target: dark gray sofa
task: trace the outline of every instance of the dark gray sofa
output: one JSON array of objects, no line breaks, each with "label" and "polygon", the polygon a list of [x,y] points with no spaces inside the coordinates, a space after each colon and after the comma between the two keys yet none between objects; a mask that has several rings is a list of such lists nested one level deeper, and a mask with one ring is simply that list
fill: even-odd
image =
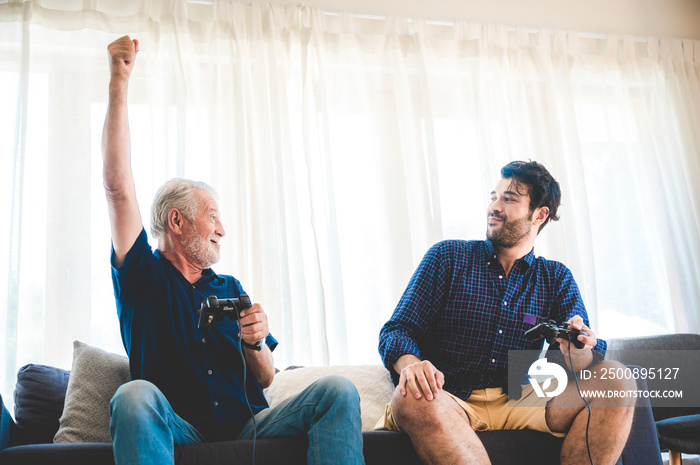
[{"label": "dark gray sofa", "polygon": [[[561,440],[547,434],[526,430],[522,431],[500,431],[479,433],[493,464],[558,464]],[[0,452],[0,465],[102,465],[113,464],[111,444],[49,444],[12,445]],[[223,465],[252,464],[252,441],[245,440],[182,446],[176,447],[176,465],[193,465],[198,464]],[[404,434],[385,431],[363,432],[365,461],[367,465],[383,465],[397,463],[404,465],[420,464],[408,437]],[[661,465],[661,457],[650,407],[637,408],[632,432],[620,462],[624,465]],[[256,463],[270,465],[301,465],[306,463],[306,440],[302,438],[259,439],[256,444]]]},{"label": "dark gray sofa", "polygon": [[[111,444],[89,443],[55,444],[50,442],[58,427],[58,419],[64,404],[59,396],[42,396],[41,412],[31,413],[43,415],[42,421],[30,425],[15,422],[3,404],[0,419],[0,465],[101,465],[113,464]],[[543,465],[559,463],[559,451],[562,440],[543,433],[525,430],[521,431],[496,431],[479,433],[493,464],[534,464]],[[639,399],[636,409],[632,431],[619,463],[625,465],[661,465],[662,461],[652,412],[648,399]],[[220,465],[253,464],[253,441],[227,441],[222,442],[176,447],[176,464],[187,465],[201,464]],[[407,465],[420,463],[408,437],[404,434],[384,431],[368,431],[363,433],[365,461],[369,465],[383,465],[397,463]],[[306,438],[257,439],[255,451],[255,463],[269,465],[285,465],[306,464]],[[54,382],[59,385],[61,379],[65,378],[66,385],[58,387],[65,393],[68,375]],[[645,380],[638,380],[640,389],[646,388]],[[23,382],[22,389],[34,389]]]},{"label": "dark gray sofa", "polygon": [[[651,408],[656,424],[660,447],[669,451],[669,464],[674,465],[682,463],[682,453],[695,454],[700,454],[700,405],[680,407],[676,406],[655,406]],[[671,334],[651,337],[616,339],[610,341],[609,350],[615,353],[618,361],[626,364],[639,365],[645,363],[645,351],[700,351],[700,334]],[[649,390],[663,388],[659,379],[649,379],[648,384]],[[691,359],[697,360],[696,356]]]}]

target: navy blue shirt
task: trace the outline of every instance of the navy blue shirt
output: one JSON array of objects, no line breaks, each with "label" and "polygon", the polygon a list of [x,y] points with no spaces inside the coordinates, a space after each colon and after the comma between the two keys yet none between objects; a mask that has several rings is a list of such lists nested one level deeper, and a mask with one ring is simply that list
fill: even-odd
[{"label": "navy blue shirt", "polygon": [[[430,362],[445,375],[444,389],[462,399],[467,399],[473,390],[491,387],[507,387],[508,350],[541,350],[543,340],[533,342],[524,337],[524,333],[537,323],[551,319],[560,324],[579,314],[589,327],[588,317],[578,288],[570,271],[561,263],[534,256],[534,250],[517,261],[507,277],[494,248],[490,241],[463,241],[451,240],[438,243],[427,252],[411,279],[392,316],[380,332],[379,351],[385,365],[397,381],[397,375],[392,366],[403,354],[411,354]],[[607,346],[606,341],[599,339],[594,350],[603,355]],[[556,342],[551,348],[559,348]]]},{"label": "navy blue shirt", "polygon": [[[207,331],[197,329],[198,310],[203,300],[210,296],[222,298],[235,298],[244,292],[239,281],[231,276],[217,274],[207,268],[196,283],[192,284],[158,251],[153,252],[147,240],[147,233],[143,229],[120,268],[114,267],[114,253],[112,249],[112,276],[122,337],[129,359],[132,379],[143,379],[154,383],[168,399],[176,413],[197,428],[206,438],[221,430],[234,430],[241,427],[251,416],[245,399],[243,383],[243,364],[237,348],[239,342],[237,322],[227,318],[213,322]],[[247,370],[247,395],[253,412],[256,413],[269,406],[252,372]],[[271,335],[265,340],[272,350],[278,344]]]}]

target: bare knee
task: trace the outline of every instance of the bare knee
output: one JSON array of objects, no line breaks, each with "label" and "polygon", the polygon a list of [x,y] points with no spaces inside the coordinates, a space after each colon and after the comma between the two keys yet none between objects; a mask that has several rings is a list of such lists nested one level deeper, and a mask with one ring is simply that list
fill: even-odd
[{"label": "bare knee", "polygon": [[564,393],[548,403],[545,416],[547,424],[553,432],[567,432],[577,416],[586,409],[586,402],[590,405],[591,409],[600,413],[605,412],[604,417],[610,419],[616,419],[621,425],[625,423],[627,418],[631,418],[635,401],[634,391],[638,388],[636,382],[631,376],[626,375],[628,368],[617,361],[602,361],[587,369],[590,378],[579,381],[578,389],[572,380]]},{"label": "bare knee", "polygon": [[428,400],[424,398],[416,399],[410,395],[404,396],[396,389],[392,401],[392,412],[397,425],[410,436],[414,447],[423,463],[446,463],[458,465],[485,465],[490,463],[487,452],[471,426],[468,416],[461,406],[445,391],[440,390],[435,398]]},{"label": "bare knee", "polygon": [[595,378],[592,383],[590,389],[601,392],[604,395],[599,395],[596,399],[592,399],[592,405],[608,407],[633,408],[636,402],[636,398],[634,394],[637,389],[637,383],[633,376],[632,370],[621,362],[604,360],[591,367],[590,371],[595,374]]},{"label": "bare knee", "polygon": [[393,416],[398,426],[403,430],[407,432],[420,428],[435,431],[440,429],[451,421],[460,420],[469,425],[469,420],[466,414],[450,396],[444,391],[440,390],[437,396],[431,400],[427,400],[424,396],[417,400],[409,394],[404,396],[396,388],[391,403]]}]

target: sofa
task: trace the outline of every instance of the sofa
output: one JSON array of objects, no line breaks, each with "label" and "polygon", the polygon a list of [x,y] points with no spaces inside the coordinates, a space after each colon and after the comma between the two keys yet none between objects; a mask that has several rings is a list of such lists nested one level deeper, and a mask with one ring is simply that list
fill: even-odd
[{"label": "sofa", "polygon": [[[3,402],[0,420],[0,465],[66,464],[77,465],[113,465],[112,447],[109,441],[107,404],[117,386],[129,379],[126,357],[112,354],[76,341],[71,372],[48,366],[30,364],[20,369],[14,395],[15,417],[11,417]],[[349,377],[357,386],[361,399],[365,461],[369,465],[400,463],[404,465],[421,464],[406,434],[373,429],[393,391],[389,373],[380,365],[337,367],[295,367],[279,372],[266,392],[270,404],[274,405],[325,374],[336,373]],[[176,464],[185,465],[205,464],[216,465],[257,464],[275,465],[306,464],[307,439],[302,437],[282,437],[273,439],[239,440],[181,446],[176,447]],[[478,433],[494,465],[503,464],[558,464],[562,440],[541,432],[522,430],[518,431],[490,431]],[[662,461],[652,411],[647,399],[639,399],[630,436],[619,462],[624,465],[661,465]],[[641,390],[646,386],[643,380],[639,380]]]},{"label": "sofa", "polygon": [[[682,453],[695,454],[700,454],[700,402],[696,399],[685,402],[692,405],[678,406],[668,406],[660,405],[652,406],[652,411],[656,424],[660,447],[669,451],[669,465],[682,465]],[[687,373],[692,388],[697,385],[698,360],[700,352],[700,334],[671,334],[649,337],[617,339],[610,341],[609,349],[620,362],[632,365],[639,365],[648,362],[648,351],[655,351],[661,353],[668,351],[674,351],[672,356],[667,355],[663,358],[686,358],[684,365],[695,366],[695,373]],[[650,379],[647,384],[649,389],[665,389],[662,381],[658,379]]]}]

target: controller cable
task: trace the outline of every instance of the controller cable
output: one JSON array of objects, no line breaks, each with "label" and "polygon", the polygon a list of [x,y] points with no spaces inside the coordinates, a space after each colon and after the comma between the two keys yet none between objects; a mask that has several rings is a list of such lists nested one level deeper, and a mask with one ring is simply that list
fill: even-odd
[{"label": "controller cable", "polygon": [[[239,312],[236,303],[233,307],[235,318],[239,331],[238,342],[234,341],[234,345],[240,355],[243,369],[243,391],[245,402],[253,422],[253,442],[252,459],[253,465],[255,465],[255,459],[257,435],[257,421],[250,402],[247,391],[247,364],[244,353],[242,335],[242,329]],[[213,314],[205,313],[205,307],[209,308],[214,300],[213,305],[218,306],[218,300],[215,296],[211,296],[204,300],[199,311],[200,316],[197,326],[199,330],[206,330],[209,326],[214,318]],[[203,322],[208,318],[207,323]],[[249,299],[247,304],[250,305]],[[222,315],[219,319],[224,317]]]},{"label": "controller cable", "polygon": [[247,365],[242,345],[242,328],[240,322],[240,316],[236,310],[235,313],[240,335],[239,340],[237,344],[235,344],[241,358],[243,366],[243,391],[245,400],[253,422],[253,433],[252,464],[255,465],[256,440],[257,438],[257,423],[247,393]]},{"label": "controller cable", "polygon": [[[575,372],[572,360],[571,353],[571,348],[569,347],[568,353],[570,365],[571,370],[572,370],[578,393],[581,398],[584,402],[587,408],[588,412],[588,417],[586,427],[586,443],[589,460],[592,465],[594,465],[594,463],[591,455],[589,439],[589,430],[591,415],[591,407],[589,403],[582,394],[579,384],[576,372]],[[567,336],[570,345],[573,344],[570,333]]]}]

